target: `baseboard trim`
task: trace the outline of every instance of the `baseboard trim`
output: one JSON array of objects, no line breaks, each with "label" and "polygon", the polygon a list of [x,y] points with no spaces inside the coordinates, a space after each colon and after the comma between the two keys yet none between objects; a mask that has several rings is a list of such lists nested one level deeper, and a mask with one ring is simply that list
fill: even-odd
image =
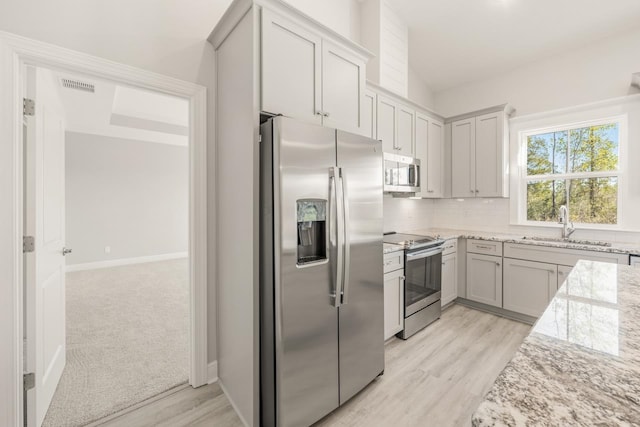
[{"label": "baseboard trim", "polygon": [[214,362],[209,363],[207,369],[207,384],[211,384],[218,381],[218,376],[217,361],[212,361]]},{"label": "baseboard trim", "polygon": [[236,404],[230,396],[225,387],[223,383],[218,378],[218,383],[220,387],[224,393],[226,397],[231,404],[234,410],[245,427],[249,427],[250,425],[245,419],[242,414],[239,410],[237,405]]},{"label": "baseboard trim", "polygon": [[177,253],[172,253],[139,257],[118,259],[86,263],[67,265],[65,271],[70,272],[82,271],[128,265],[153,262],[184,258],[188,258],[188,252],[175,252]]},{"label": "baseboard trim", "polygon": [[454,302],[467,307],[492,314],[513,320],[530,325],[533,325],[537,320],[537,318],[533,317],[523,314],[510,311],[502,308],[496,307],[462,298],[458,297]]}]

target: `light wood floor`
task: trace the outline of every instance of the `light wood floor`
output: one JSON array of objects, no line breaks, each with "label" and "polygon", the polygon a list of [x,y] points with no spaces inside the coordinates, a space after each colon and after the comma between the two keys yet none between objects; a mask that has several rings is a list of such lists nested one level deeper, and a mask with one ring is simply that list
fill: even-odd
[{"label": "light wood floor", "polygon": [[[386,365],[384,374],[346,404],[317,423],[315,427],[338,426],[392,426],[396,427],[415,426],[468,426],[473,412],[530,330],[531,326],[458,305],[454,305],[442,313],[442,318],[405,342],[396,338],[388,342],[385,348]],[[113,418],[103,426],[113,427],[172,426],[195,426],[240,427],[242,424],[218,385],[213,384],[196,390],[187,387],[118,418]]]}]

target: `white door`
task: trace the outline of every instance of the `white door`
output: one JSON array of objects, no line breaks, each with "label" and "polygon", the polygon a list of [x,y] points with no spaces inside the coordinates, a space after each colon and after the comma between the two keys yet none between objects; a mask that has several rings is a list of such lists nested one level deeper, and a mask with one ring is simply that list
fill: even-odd
[{"label": "white door", "polygon": [[404,327],[404,270],[398,270],[384,275],[384,340],[388,339],[392,337],[397,333],[402,331]]},{"label": "white door", "polygon": [[362,133],[363,125],[363,113],[362,108],[364,99],[365,83],[365,62],[353,54],[326,40],[323,40],[322,69],[322,98],[323,126],[335,128],[358,134]]},{"label": "white door", "polygon": [[362,134],[367,137],[371,138],[376,139],[376,121],[377,117],[376,110],[376,93],[369,90],[365,90],[364,100],[363,105],[363,117]]},{"label": "white door", "polygon": [[500,257],[467,253],[467,299],[498,307],[502,307],[502,258]]},{"label": "white door", "polygon": [[429,185],[428,176],[430,164],[429,162],[428,151],[429,124],[430,118],[419,113],[416,113],[415,118],[415,156],[420,162],[420,184],[421,192],[415,195],[424,198],[429,197],[433,197],[429,191]]},{"label": "white door", "polygon": [[26,340],[25,371],[35,373],[35,388],[28,392],[26,414],[29,427],[41,425],[65,366],[65,260],[63,254],[65,243],[65,153],[64,115],[57,93],[58,82],[49,71],[30,67],[27,71],[27,97],[34,100],[36,105],[35,115],[26,117],[25,159],[25,234],[35,237],[34,252],[25,254],[25,330]]},{"label": "white door", "polygon": [[476,117],[476,142],[475,140],[476,168],[475,174],[476,182],[476,197],[498,197],[502,196],[502,182],[503,178],[502,163],[503,135],[502,131],[503,125],[503,113],[497,112]]},{"label": "white door", "polygon": [[322,124],[321,101],[321,37],[266,9],[262,10],[262,79],[261,110],[274,114],[279,114],[317,124]]},{"label": "white door", "polygon": [[441,305],[443,306],[451,302],[457,298],[457,255],[453,253],[443,257],[442,262],[442,286]]},{"label": "white door", "polygon": [[397,110],[397,136],[396,141],[397,151],[400,155],[413,157],[415,156],[414,141],[415,111],[412,109],[401,105]]},{"label": "white door", "polygon": [[558,285],[558,265],[505,258],[503,274],[503,305],[505,309],[535,317],[539,317],[544,311],[551,300],[555,295]]},{"label": "white door", "polygon": [[476,192],[475,179],[476,174],[475,167],[475,118],[471,118],[458,121],[452,123],[452,197],[457,198],[464,198],[475,197]]},{"label": "white door", "polygon": [[398,149],[396,144],[397,130],[397,104],[391,100],[384,97],[385,96],[377,95],[377,139],[382,141],[383,151],[389,153],[397,153]]},{"label": "white door", "polygon": [[442,198],[443,194],[443,178],[444,156],[444,124],[430,119],[429,125],[428,144],[428,150],[427,187],[428,197]]}]

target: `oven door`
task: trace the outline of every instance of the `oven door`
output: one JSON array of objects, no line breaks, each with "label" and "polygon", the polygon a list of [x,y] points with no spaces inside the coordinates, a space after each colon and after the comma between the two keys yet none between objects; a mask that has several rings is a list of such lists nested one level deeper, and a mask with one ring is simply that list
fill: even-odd
[{"label": "oven door", "polygon": [[443,247],[437,247],[405,253],[405,318],[430,305],[441,299],[441,279],[442,257]]}]

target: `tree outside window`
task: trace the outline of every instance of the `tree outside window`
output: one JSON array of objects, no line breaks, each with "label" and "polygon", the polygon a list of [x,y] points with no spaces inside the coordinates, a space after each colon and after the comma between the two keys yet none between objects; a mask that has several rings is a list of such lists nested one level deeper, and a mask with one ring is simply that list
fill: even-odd
[{"label": "tree outside window", "polygon": [[570,220],[576,223],[613,225],[618,223],[619,167],[619,122],[611,122],[583,127],[565,127],[542,133],[528,135],[526,139],[527,148],[526,193],[526,213],[528,221],[549,222],[557,222],[559,209],[563,204],[568,207]]}]

